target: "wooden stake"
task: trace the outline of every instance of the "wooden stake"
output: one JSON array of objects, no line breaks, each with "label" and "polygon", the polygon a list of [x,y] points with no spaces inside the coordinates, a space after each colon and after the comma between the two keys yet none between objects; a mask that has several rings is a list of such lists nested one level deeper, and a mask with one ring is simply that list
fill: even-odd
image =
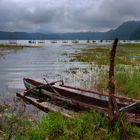
[{"label": "wooden stake", "polygon": [[112,49],[110,50],[110,54],[109,54],[110,56],[109,61],[110,59],[109,72],[109,112],[110,126],[111,130],[112,129],[114,122],[115,116],[114,112],[115,114],[115,110],[118,116],[119,113],[119,110],[115,99],[114,97],[115,91],[115,87],[114,72],[114,67],[115,57],[116,51],[118,40],[118,39],[117,37],[114,41]]},{"label": "wooden stake", "polygon": [[[109,61],[110,59],[109,72],[109,113],[110,125],[110,129],[112,132],[114,128],[114,124],[116,120],[120,117],[119,114],[119,110],[116,100],[115,95],[114,97],[115,91],[115,86],[114,71],[114,66],[115,58],[116,50],[118,42],[118,38],[115,38],[112,49],[110,51],[110,57]],[[123,122],[121,118],[120,119],[121,126],[122,128],[123,136],[125,140],[128,140],[128,138],[126,130]]]}]

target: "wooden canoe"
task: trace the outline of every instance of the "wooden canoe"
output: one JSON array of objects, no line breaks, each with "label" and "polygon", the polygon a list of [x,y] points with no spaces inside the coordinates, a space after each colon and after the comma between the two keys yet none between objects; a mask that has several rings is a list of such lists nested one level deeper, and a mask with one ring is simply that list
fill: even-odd
[{"label": "wooden canoe", "polygon": [[[26,96],[30,96],[31,94],[31,92],[34,96],[43,97],[43,99],[47,99],[48,101],[48,98],[56,101],[56,102],[61,101],[61,105],[67,103],[67,107],[73,108],[74,111],[89,110],[93,109],[101,113],[107,113],[108,111],[108,100],[109,96],[108,94],[104,94],[93,91],[88,90],[74,87],[63,85],[65,84],[57,85],[59,84],[54,84],[55,82],[44,84],[40,82],[30,79],[24,78],[23,80],[26,88]],[[126,112],[129,121],[135,123],[140,124],[140,101],[135,99],[128,98],[120,96],[115,96],[120,111]],[[23,96],[22,96],[23,98],[25,97]],[[22,94],[17,94],[20,95]],[[29,90],[29,94],[28,92]]]}]

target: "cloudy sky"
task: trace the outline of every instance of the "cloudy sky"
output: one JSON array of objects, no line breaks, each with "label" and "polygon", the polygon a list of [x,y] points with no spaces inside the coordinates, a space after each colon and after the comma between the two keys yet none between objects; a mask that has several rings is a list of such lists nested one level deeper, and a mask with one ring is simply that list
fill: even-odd
[{"label": "cloudy sky", "polygon": [[68,32],[91,31],[106,31],[112,28],[114,28],[121,24],[122,22],[130,20],[140,20],[140,10],[139,6],[140,4],[140,0],[0,0],[0,31],[16,31],[37,32],[41,32],[45,33],[52,32]]}]

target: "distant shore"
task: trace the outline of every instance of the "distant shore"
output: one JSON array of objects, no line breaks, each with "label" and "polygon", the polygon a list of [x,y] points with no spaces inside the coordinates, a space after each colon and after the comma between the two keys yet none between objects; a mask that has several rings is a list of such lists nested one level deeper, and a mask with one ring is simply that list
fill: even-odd
[{"label": "distant shore", "polygon": [[43,46],[30,45],[23,45],[9,44],[0,44],[0,48],[4,49],[5,48],[10,48],[8,49],[13,48],[21,48],[25,47],[38,48]]}]

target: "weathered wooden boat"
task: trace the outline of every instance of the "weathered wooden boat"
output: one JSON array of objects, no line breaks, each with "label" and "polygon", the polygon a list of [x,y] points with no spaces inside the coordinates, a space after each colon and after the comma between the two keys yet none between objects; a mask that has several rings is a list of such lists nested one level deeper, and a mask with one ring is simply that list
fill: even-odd
[{"label": "weathered wooden boat", "polygon": [[[106,113],[107,115],[108,109],[108,103],[109,95],[107,94],[97,93],[99,92],[84,89],[73,87],[65,85],[64,85],[63,81],[61,84],[56,84],[58,81],[50,83],[43,84],[43,83],[30,79],[23,79],[26,89],[24,93],[23,94],[17,93],[17,95],[23,98],[25,98],[29,101],[31,101],[34,105],[37,104],[38,106],[52,110],[53,106],[52,108],[44,107],[44,102],[52,102],[52,104],[56,104],[57,106],[57,102],[63,108],[67,107],[65,108],[69,110],[72,109],[74,113],[75,112],[83,110],[89,110],[93,109],[101,113]],[[128,118],[129,121],[133,123],[140,124],[140,101],[135,99],[123,97],[121,96],[115,96],[118,106],[120,111],[126,112],[126,114]],[[43,100],[43,105],[41,105],[41,101],[37,103],[37,99],[39,99]],[[66,112],[68,113],[62,113],[65,114],[69,114],[67,110]],[[61,101],[61,105],[60,103]]]},{"label": "weathered wooden boat", "polygon": [[59,105],[55,103],[55,104],[50,101],[45,100],[41,100],[38,98],[34,96],[29,96],[33,93],[29,93],[31,94],[27,96],[24,95],[24,93],[16,93],[18,97],[22,98],[26,102],[30,103],[43,111],[48,112],[48,111],[59,112],[63,115],[69,118],[73,118],[74,111],[69,109],[63,108],[65,107],[59,106]]}]

